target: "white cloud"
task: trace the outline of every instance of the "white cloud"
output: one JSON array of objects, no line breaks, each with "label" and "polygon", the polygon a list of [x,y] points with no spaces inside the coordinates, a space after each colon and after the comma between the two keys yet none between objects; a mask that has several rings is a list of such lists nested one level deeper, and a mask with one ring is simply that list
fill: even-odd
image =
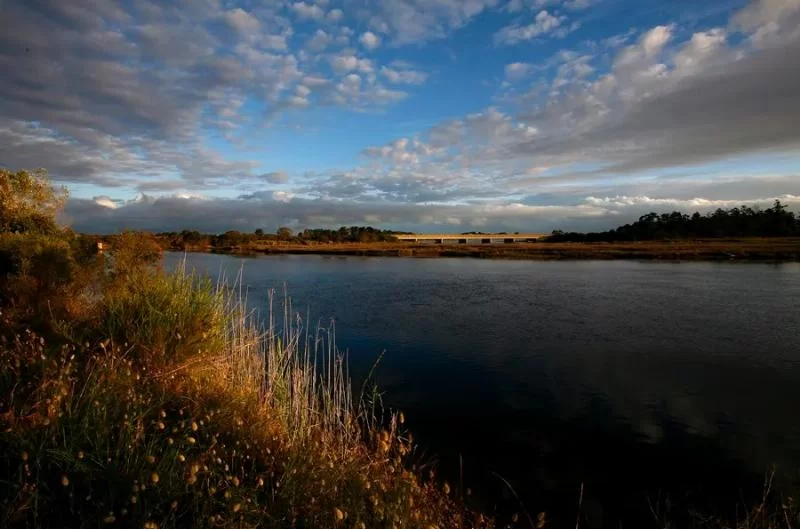
[{"label": "white cloud", "polygon": [[383,66],[381,69],[381,74],[390,82],[396,84],[404,84],[419,85],[424,84],[428,77],[427,73],[415,70],[407,69],[396,69]]},{"label": "white cloud", "polygon": [[335,72],[340,74],[354,69],[357,67],[358,61],[357,57],[350,55],[345,56],[335,56],[330,59],[330,63]]},{"label": "white cloud", "polygon": [[344,17],[344,14],[342,10],[337,8],[338,9],[333,9],[329,11],[326,18],[330,21],[333,22],[337,22],[341,21]]},{"label": "white cloud", "polygon": [[236,8],[226,12],[223,16],[226,22],[234,29],[243,33],[256,33],[261,27],[260,23],[256,17],[241,8]]},{"label": "white cloud", "polygon": [[495,7],[499,0],[441,0],[431,1],[409,0],[382,0],[361,11],[362,16],[366,17],[372,30],[388,35],[395,45],[408,44],[442,38],[446,36],[452,31],[463,26],[486,10]]},{"label": "white cloud", "polygon": [[506,65],[505,70],[505,75],[507,79],[512,80],[518,80],[523,78],[529,75],[533,69],[533,65],[529,63],[519,62],[514,62]]},{"label": "white cloud", "polygon": [[334,41],[334,37],[321,29],[317,29],[313,37],[309,39],[306,43],[306,47],[310,50],[314,52],[319,52],[324,50]]},{"label": "white cloud", "polygon": [[318,21],[324,19],[326,14],[324,10],[317,5],[301,1],[291,4],[291,9],[300,19],[310,19]]},{"label": "white cloud", "polygon": [[282,171],[271,172],[262,174],[258,178],[267,182],[275,184],[282,184],[288,182],[289,176],[286,172]]},{"label": "white cloud", "polygon": [[370,31],[366,31],[368,32],[363,33],[359,39],[362,45],[369,50],[374,50],[380,46],[381,40],[378,36]]},{"label": "white cloud", "polygon": [[93,198],[94,202],[100,206],[110,209],[116,209],[120,205],[108,196],[99,196]]},{"label": "white cloud", "polygon": [[551,33],[560,28],[567,19],[565,16],[556,16],[551,14],[546,10],[542,10],[536,16],[532,23],[525,25],[521,25],[515,24],[507,26],[498,31],[494,36],[495,42],[499,44],[510,45],[516,44],[520,42],[533,39],[537,37]]}]

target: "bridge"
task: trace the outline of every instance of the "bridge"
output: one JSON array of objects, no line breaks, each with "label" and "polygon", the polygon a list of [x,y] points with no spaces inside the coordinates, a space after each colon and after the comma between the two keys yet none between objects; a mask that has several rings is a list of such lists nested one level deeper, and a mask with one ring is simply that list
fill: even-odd
[{"label": "bridge", "polygon": [[417,243],[422,242],[427,242],[437,244],[457,243],[458,244],[483,244],[529,242],[535,242],[543,239],[549,235],[537,233],[498,233],[490,234],[400,234],[394,235],[398,240]]}]

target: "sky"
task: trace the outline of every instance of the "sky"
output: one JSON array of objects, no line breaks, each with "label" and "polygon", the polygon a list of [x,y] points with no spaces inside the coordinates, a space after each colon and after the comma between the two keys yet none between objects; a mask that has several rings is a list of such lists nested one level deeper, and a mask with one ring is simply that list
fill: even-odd
[{"label": "sky", "polygon": [[111,232],[122,229],[222,231],[362,225],[419,232],[601,230],[629,222],[650,211],[705,211],[739,205],[768,206],[777,198],[797,211],[800,195],[800,0],[168,0],[0,0],[0,166],[15,169],[45,167],[55,183],[67,186],[71,194],[63,218],[81,232]]}]

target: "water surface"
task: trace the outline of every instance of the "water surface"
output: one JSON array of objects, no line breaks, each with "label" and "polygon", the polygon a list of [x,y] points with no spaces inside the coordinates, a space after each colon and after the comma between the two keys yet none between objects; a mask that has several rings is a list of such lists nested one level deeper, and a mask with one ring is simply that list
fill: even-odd
[{"label": "water surface", "polygon": [[[233,277],[241,268],[251,304],[264,304],[267,291],[288,285],[295,309],[321,323],[335,322],[338,346],[348,349],[354,376],[360,379],[381,352],[386,351],[376,376],[388,406],[403,409],[423,446],[439,456],[441,469],[455,479],[476,490],[485,508],[514,509],[517,502],[494,474],[499,474],[512,483],[530,511],[548,510],[556,518],[569,519],[583,482],[588,527],[642,526],[651,502],[668,495],[676,505],[695,504],[705,509],[732,513],[736,503],[775,464],[783,481],[791,483],[800,467],[800,264],[666,263],[622,261],[577,261],[559,262],[297,256],[268,256],[248,259],[210,254],[188,254],[188,265],[215,276],[222,271]],[[183,255],[167,254],[166,266],[173,266]]]}]

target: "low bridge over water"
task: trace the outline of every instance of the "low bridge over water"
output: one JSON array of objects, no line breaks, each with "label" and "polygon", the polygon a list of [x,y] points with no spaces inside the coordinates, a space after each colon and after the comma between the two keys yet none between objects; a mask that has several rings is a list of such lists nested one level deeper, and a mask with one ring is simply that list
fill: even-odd
[{"label": "low bridge over water", "polygon": [[497,234],[399,234],[394,236],[399,240],[410,242],[427,242],[437,244],[455,243],[462,244],[482,244],[505,243],[528,242],[535,242],[544,239],[548,235],[537,233],[501,233]]}]

